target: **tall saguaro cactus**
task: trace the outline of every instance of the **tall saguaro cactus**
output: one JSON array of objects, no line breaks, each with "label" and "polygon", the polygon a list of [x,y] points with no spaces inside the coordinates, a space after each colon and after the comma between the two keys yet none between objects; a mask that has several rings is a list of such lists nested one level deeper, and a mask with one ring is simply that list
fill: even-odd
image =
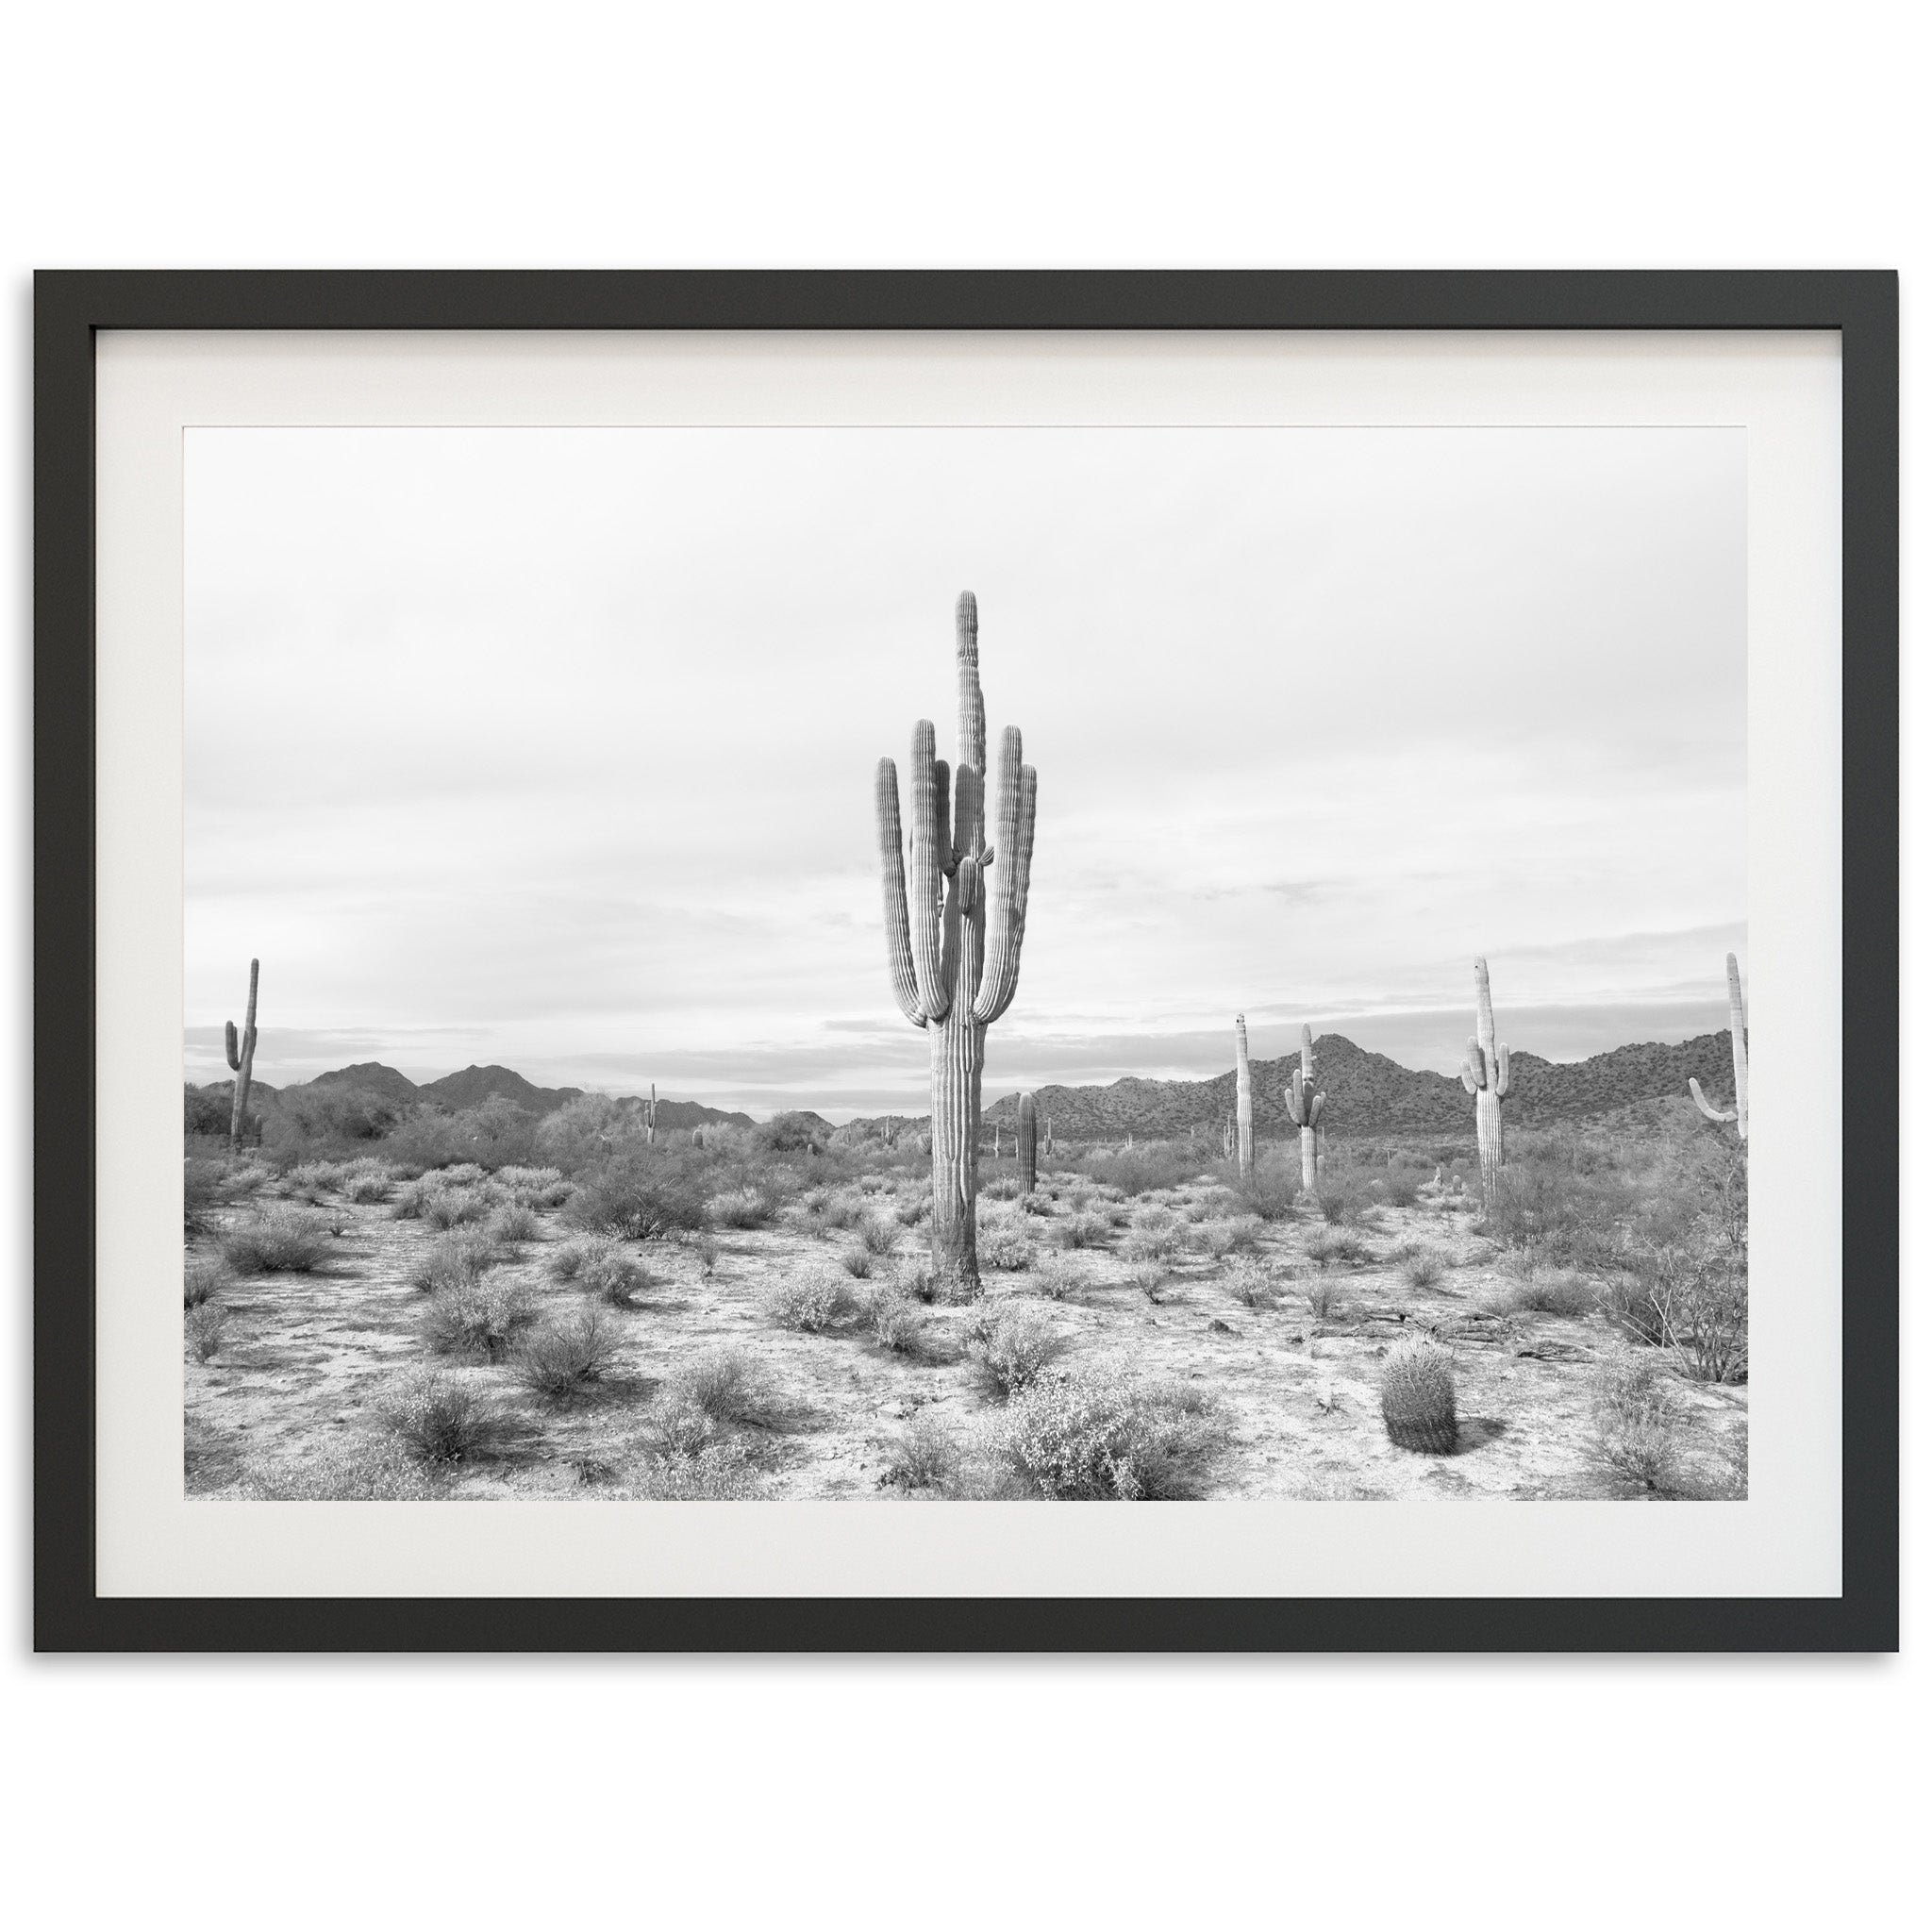
[{"label": "tall saguaro cactus", "polygon": [[1486,1212],[1494,1203],[1504,1161],[1504,1138],[1500,1103],[1508,1095],[1510,1081],[1508,1046],[1497,1043],[1487,961],[1479,956],[1474,962],[1477,1006],[1477,1032],[1468,1042],[1467,1061],[1461,1075],[1465,1090],[1475,1098],[1481,1195]]},{"label": "tall saguaro cactus", "polygon": [[1037,774],[1023,762],[1021,732],[1010,725],[1002,733],[991,843],[987,842],[986,723],[978,673],[976,600],[969,591],[958,599],[956,621],[958,715],[956,771],[935,757],[935,726],[922,719],[914,726],[908,774],[910,838],[902,837],[897,771],[890,757],[878,762],[875,791],[889,974],[899,1008],[930,1038],[933,1201],[930,1241],[934,1272],[958,1294],[977,1291],[975,1202],[985,1029],[1004,1015],[1015,995],[1024,930],[1036,808]]},{"label": "tall saguaro cactus", "polygon": [[1748,1141],[1748,1060],[1740,975],[1735,953],[1725,955],[1729,1000],[1729,1025],[1732,1042],[1735,1104],[1730,1109],[1720,1109],[1707,1101],[1695,1076],[1690,1079],[1690,1091],[1698,1108],[1709,1120],[1722,1124],[1735,1121],[1740,1143]]},{"label": "tall saguaro cactus", "polygon": [[1252,1176],[1254,1163],[1252,1084],[1248,1045],[1244,1015],[1237,1014],[1235,1021],[1236,1041],[1236,1150],[1239,1174],[1243,1180]]},{"label": "tall saguaro cactus", "polygon": [[1038,1127],[1036,1103],[1033,1095],[1029,1093],[1020,1096],[1016,1142],[1020,1187],[1024,1194],[1031,1194],[1036,1191],[1038,1178],[1037,1162]]},{"label": "tall saguaro cactus", "polygon": [[1303,1190],[1312,1192],[1317,1188],[1319,1164],[1318,1128],[1325,1103],[1325,1094],[1315,1091],[1316,1060],[1311,1026],[1303,1025],[1299,1072],[1291,1072],[1285,1095],[1290,1119],[1299,1129]]},{"label": "tall saguaro cactus", "polygon": [[642,1111],[645,1127],[646,1145],[654,1145],[657,1127],[658,1103],[656,1088],[653,1081],[648,1102],[644,1105]]},{"label": "tall saguaro cactus", "polygon": [[257,1012],[259,961],[252,958],[244,1024],[239,1039],[235,1024],[231,1020],[225,1024],[225,1048],[227,1062],[234,1074],[229,1150],[231,1158],[239,1147],[246,1115],[245,1110],[252,1079],[252,1070],[257,1040]]}]

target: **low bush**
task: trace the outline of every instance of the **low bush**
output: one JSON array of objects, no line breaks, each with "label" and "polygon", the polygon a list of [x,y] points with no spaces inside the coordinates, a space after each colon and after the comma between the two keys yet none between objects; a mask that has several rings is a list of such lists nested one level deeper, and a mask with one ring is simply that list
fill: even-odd
[{"label": "low bush", "polygon": [[760,1189],[741,1186],[711,1197],[707,1204],[707,1212],[712,1224],[721,1228],[753,1230],[764,1228],[776,1217],[777,1204]]},{"label": "low bush", "polygon": [[1034,1252],[1033,1244],[1023,1227],[1012,1217],[1003,1216],[979,1229],[977,1241],[979,1258],[983,1264],[1000,1272],[1020,1272],[1031,1265]]},{"label": "low bush", "polygon": [[1197,1251],[1218,1261],[1237,1253],[1251,1251],[1257,1247],[1262,1224],[1258,1217],[1244,1216],[1234,1220],[1208,1220],[1201,1223],[1194,1231],[1191,1242]]},{"label": "low bush", "polygon": [[1441,1257],[1433,1251],[1423,1250],[1407,1257],[1402,1265],[1402,1278],[1411,1289],[1425,1290],[1433,1287],[1442,1279],[1444,1269]]},{"label": "low bush", "polygon": [[1225,1436],[1213,1398],[1204,1391],[1177,1380],[1142,1381],[1111,1370],[1041,1379],[1012,1401],[995,1441],[996,1453],[1031,1493],[1056,1500],[1177,1500],[1198,1495]]},{"label": "low bush", "polygon": [[519,1344],[515,1358],[516,1380],[544,1401],[560,1405],[581,1398],[605,1380],[616,1365],[620,1350],[617,1332],[594,1306],[533,1332]]},{"label": "low bush", "polygon": [[276,1466],[250,1472],[242,1486],[247,1494],[264,1501],[431,1501],[442,1496],[442,1486],[393,1439],[325,1441],[292,1466]]},{"label": "low bush", "polygon": [[1038,1257],[1032,1269],[1032,1285],[1036,1291],[1049,1300],[1064,1301],[1082,1284],[1083,1277],[1078,1270],[1065,1256],[1058,1253],[1048,1253]]},{"label": "low bush", "polygon": [[702,1445],[695,1452],[673,1452],[651,1460],[630,1475],[618,1491],[625,1499],[644,1501],[755,1501],[766,1494],[767,1481],[753,1465],[741,1443],[725,1442]]},{"label": "low bush", "polygon": [[858,1224],[858,1237],[860,1244],[874,1257],[882,1258],[891,1256],[896,1249],[898,1235],[896,1226],[872,1216],[868,1216]]},{"label": "low bush", "polygon": [[1102,1215],[1091,1211],[1077,1211],[1055,1225],[1054,1234],[1064,1245],[1073,1249],[1099,1248],[1107,1246],[1111,1235],[1111,1223]]},{"label": "low bush", "polygon": [[588,1173],[562,1212],[567,1222],[587,1231],[635,1240],[659,1238],[680,1231],[695,1231],[708,1225],[707,1180],[702,1155],[671,1151],[633,1151],[613,1158]]},{"label": "low bush", "polygon": [[527,1206],[513,1202],[499,1208],[490,1216],[485,1225],[489,1237],[501,1244],[518,1245],[536,1241],[541,1235],[541,1223],[535,1211]]},{"label": "low bush", "polygon": [[924,1257],[903,1257],[893,1266],[892,1280],[897,1289],[911,1299],[930,1306],[938,1300],[941,1286],[940,1279],[929,1261]]},{"label": "low bush", "polygon": [[861,1279],[870,1277],[874,1271],[874,1257],[871,1252],[861,1245],[855,1244],[844,1250],[841,1257],[842,1265],[850,1275]]},{"label": "low bush", "polygon": [[1041,1311],[1023,1303],[1008,1303],[980,1312],[967,1332],[967,1351],[986,1389],[1007,1400],[1029,1387],[1051,1363],[1065,1354],[1069,1344]]},{"label": "low bush", "polygon": [[961,1445],[936,1417],[924,1411],[916,1414],[904,1431],[889,1449],[882,1482],[908,1491],[942,1491],[952,1485],[961,1465]]},{"label": "low bush", "polygon": [[711,1233],[706,1232],[696,1236],[691,1243],[701,1275],[708,1279],[715,1274],[721,1254],[721,1244]]},{"label": "low bush", "polygon": [[893,1209],[894,1218],[902,1224],[908,1227],[917,1225],[929,1217],[931,1210],[930,1195],[924,1192],[909,1199],[903,1199],[897,1202]]},{"label": "low bush", "polygon": [[1151,1260],[1139,1260],[1130,1264],[1126,1272],[1127,1282],[1151,1304],[1158,1305],[1164,1300],[1170,1282],[1169,1271],[1161,1262]]},{"label": "low bush", "polygon": [[434,1354],[501,1361],[537,1316],[528,1290],[519,1283],[481,1279],[444,1286],[434,1292],[423,1325],[424,1339]]},{"label": "low bush", "polygon": [[1268,1268],[1254,1255],[1241,1255],[1232,1258],[1223,1273],[1223,1280],[1231,1294],[1242,1305],[1252,1309],[1274,1307],[1278,1298],[1279,1291]]},{"label": "low bush", "polygon": [[1682,1400],[1654,1357],[1640,1356],[1600,1367],[1591,1389],[1591,1427],[1587,1448],[1593,1463],[1613,1480],[1662,1497],[1676,1493],[1682,1482],[1682,1440],[1685,1421]]},{"label": "low bush", "polygon": [[220,1200],[225,1174],[221,1161],[206,1158],[187,1158],[183,1164],[184,1233],[191,1238],[206,1232],[211,1224],[213,1210]]},{"label": "low bush", "polygon": [[867,1324],[877,1344],[892,1353],[912,1356],[924,1354],[924,1324],[917,1303],[898,1288],[888,1286],[874,1291],[866,1300],[863,1311]]},{"label": "low bush", "polygon": [[729,1346],[711,1350],[678,1371],[666,1387],[670,1402],[687,1404],[716,1424],[736,1424],[764,1427],[775,1426],[781,1415],[780,1399],[766,1371],[742,1349]]},{"label": "low bush", "polygon": [[1316,1196],[1322,1220],[1330,1226],[1359,1225],[1372,1205],[1371,1196],[1355,1181],[1326,1180]]},{"label": "low bush", "polygon": [[1748,1279],[1740,1255],[1708,1241],[1692,1247],[1671,1242],[1637,1241],[1625,1251],[1626,1271],[1603,1292],[1603,1307],[1613,1321],[1635,1338],[1674,1351],[1686,1373],[1699,1380],[1737,1384],[1748,1380]]},{"label": "low bush", "polygon": [[236,1274],[248,1274],[282,1272],[309,1273],[318,1268],[330,1251],[330,1239],[321,1219],[306,1209],[272,1206],[222,1239],[218,1248],[225,1261]]},{"label": "low bush", "polygon": [[226,1260],[219,1253],[189,1256],[184,1262],[183,1288],[184,1308],[196,1308],[210,1301],[230,1277]]},{"label": "low bush", "polygon": [[1130,1261],[1173,1261],[1184,1252],[1187,1243],[1184,1224],[1166,1211],[1144,1209],[1135,1216],[1122,1251]]},{"label": "low bush", "polygon": [[1264,1222],[1276,1223],[1289,1218],[1293,1212],[1300,1191],[1299,1175],[1284,1164],[1257,1162],[1254,1172],[1244,1180],[1238,1179],[1232,1190],[1239,1206],[1244,1212]]},{"label": "low bush", "polygon": [[419,1214],[428,1227],[441,1231],[484,1222],[491,1215],[494,1202],[492,1194],[481,1188],[445,1186],[429,1189],[423,1199]]},{"label": "low bush", "polygon": [[419,1371],[394,1385],[378,1403],[378,1418],[409,1453],[425,1462],[450,1464],[480,1459],[516,1448],[528,1435],[527,1425],[469,1380],[440,1370]]},{"label": "low bush", "polygon": [[410,1286],[421,1292],[435,1292],[447,1289],[475,1285],[499,1258],[494,1241],[483,1229],[466,1228],[448,1233],[431,1241],[417,1257],[407,1277]]},{"label": "low bush", "polygon": [[188,1348],[198,1362],[207,1363],[219,1352],[224,1341],[227,1313],[217,1302],[206,1301],[189,1307],[185,1326]]},{"label": "low bush", "polygon": [[1365,1264],[1374,1258],[1372,1250],[1356,1235],[1333,1227],[1322,1229],[1309,1236],[1305,1245],[1305,1251],[1308,1258],[1323,1266],[1333,1265],[1357,1266]]},{"label": "low bush", "polygon": [[773,1284],[760,1298],[765,1317],[780,1326],[814,1334],[823,1333],[852,1312],[852,1295],[842,1280],[827,1273],[789,1277]]},{"label": "low bush", "polygon": [[1304,1291],[1311,1312],[1317,1320],[1324,1322],[1341,1313],[1341,1298],[1340,1287],[1332,1281],[1317,1278],[1307,1281]]}]

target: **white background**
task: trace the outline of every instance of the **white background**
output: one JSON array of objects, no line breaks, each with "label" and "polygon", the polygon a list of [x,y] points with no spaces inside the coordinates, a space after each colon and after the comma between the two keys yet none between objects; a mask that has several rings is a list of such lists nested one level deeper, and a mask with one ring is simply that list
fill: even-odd
[{"label": "white background", "polygon": [[[1912,450],[1927,237],[1916,23],[1904,6],[1280,7],[981,6],[929,13],[896,6],[212,7],[42,8],[8,25],[0,196],[9,281],[6,566],[23,667],[27,609],[27,271],[35,266],[721,265],[1897,266],[1906,272],[1907,593],[1914,578]],[[604,1661],[28,1659],[25,1290],[6,1328],[16,1424],[4,1435],[14,1573],[5,1686],[7,1900],[25,1924],[399,1924],[695,1915],[719,1923],[1326,1923],[1507,1926],[1559,1913],[1566,1924],[1877,1922],[1907,1877],[1923,1818],[1924,1660]],[[8,803],[25,820],[25,668],[4,687],[20,770]],[[25,1092],[25,930],[8,956],[21,1019],[6,1046]],[[21,1100],[0,1171],[20,1185],[28,1121]],[[6,1218],[24,1283],[27,1209],[15,1198]],[[1919,1495],[1920,1436],[1907,1429],[1907,1506]],[[1923,1334],[1907,1295],[1907,1390]],[[25,902],[24,829],[5,846]],[[1907,870],[1922,800],[1908,778]]]}]

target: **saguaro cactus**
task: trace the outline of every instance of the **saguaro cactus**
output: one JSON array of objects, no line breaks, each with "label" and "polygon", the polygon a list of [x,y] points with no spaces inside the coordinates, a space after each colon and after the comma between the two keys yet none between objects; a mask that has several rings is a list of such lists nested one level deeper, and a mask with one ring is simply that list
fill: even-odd
[{"label": "saguaro cactus", "polygon": [[1725,955],[1729,998],[1729,1023],[1733,1053],[1735,1105],[1730,1109],[1720,1109],[1707,1101],[1695,1076],[1689,1079],[1690,1091],[1698,1108],[1709,1120],[1719,1123],[1736,1122],[1740,1142],[1748,1141],[1748,1065],[1741,981],[1735,953]]},{"label": "saguaro cactus", "polygon": [[978,674],[976,601],[967,591],[957,606],[958,725],[956,772],[935,757],[935,727],[924,719],[914,726],[908,775],[912,824],[908,841],[902,836],[897,770],[889,757],[877,766],[875,791],[889,974],[900,1010],[930,1037],[933,1200],[930,1241],[934,1271],[957,1295],[977,1291],[975,1202],[985,1029],[1005,1014],[1016,991],[1026,910],[1036,809],[1037,773],[1023,762],[1021,732],[1010,725],[1003,732],[991,844],[986,841],[986,723]]},{"label": "saguaro cactus", "polygon": [[1236,1047],[1236,1156],[1240,1176],[1245,1180],[1252,1175],[1254,1163],[1252,1087],[1249,1055],[1244,1015],[1238,1014],[1235,1019]]},{"label": "saguaro cactus", "polygon": [[1036,1104],[1033,1095],[1029,1093],[1020,1096],[1016,1141],[1019,1179],[1022,1192],[1027,1194],[1034,1192],[1037,1187],[1037,1143],[1038,1136]]},{"label": "saguaro cactus", "polygon": [[239,1147],[246,1115],[245,1110],[252,1079],[252,1070],[257,1040],[257,1012],[259,961],[252,958],[244,1024],[239,1039],[235,1024],[231,1020],[225,1024],[225,1048],[227,1062],[234,1074],[229,1150],[231,1158]]},{"label": "saguaro cactus", "polygon": [[1470,1039],[1461,1082],[1475,1100],[1481,1193],[1485,1212],[1493,1205],[1504,1161],[1504,1139],[1500,1105],[1510,1090],[1508,1046],[1497,1043],[1487,961],[1479,956],[1474,961],[1477,1005],[1477,1034]]},{"label": "saguaro cactus", "polygon": [[1311,1027],[1303,1025],[1299,1073],[1291,1073],[1285,1095],[1290,1118],[1299,1130],[1303,1189],[1312,1192],[1318,1185],[1320,1156],[1318,1131],[1326,1095],[1315,1091],[1316,1060]]},{"label": "saguaro cactus", "polygon": [[649,1099],[642,1109],[645,1127],[646,1145],[654,1145],[657,1126],[658,1102],[655,1082],[652,1082]]}]

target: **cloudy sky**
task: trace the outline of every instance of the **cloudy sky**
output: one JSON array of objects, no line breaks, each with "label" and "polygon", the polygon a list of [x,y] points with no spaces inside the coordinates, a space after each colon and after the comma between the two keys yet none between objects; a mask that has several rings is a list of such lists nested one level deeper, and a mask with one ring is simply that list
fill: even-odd
[{"label": "cloudy sky", "polygon": [[1036,1083],[1209,1075],[1232,1064],[1231,1015],[1244,1008],[1257,1053],[1285,1052],[1305,1019],[1412,1065],[1452,1070],[1472,1023],[1472,955],[1486,952],[1509,1043],[1560,1059],[1724,1024],[1724,952],[1745,950],[1744,441],[1730,429],[192,429],[187,445],[187,1075],[221,1074],[220,1024],[242,1011],[249,957],[262,958],[260,1076],[279,1084],[371,1058],[421,1078],[495,1060],[541,1080],[773,1109],[924,1111],[925,1046],[895,1010],[884,967],[872,811],[873,767],[927,715],[952,755],[952,607],[961,588],[977,592],[989,725],[1021,724],[1041,785],[1034,877],[1019,999],[988,1038],[988,1095]]}]

